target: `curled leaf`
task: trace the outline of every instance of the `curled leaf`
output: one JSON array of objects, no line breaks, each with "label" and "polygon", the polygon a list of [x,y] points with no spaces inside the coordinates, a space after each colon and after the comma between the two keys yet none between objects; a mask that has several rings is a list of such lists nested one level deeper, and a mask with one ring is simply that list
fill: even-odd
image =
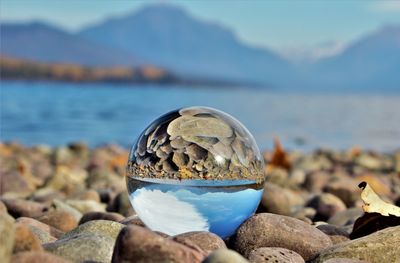
[{"label": "curled leaf", "polygon": [[384,216],[388,216],[391,215],[395,216],[400,217],[400,207],[398,207],[392,204],[386,202],[381,199],[374,191],[370,186],[369,184],[364,181],[359,184],[358,187],[362,189],[361,198],[364,203],[363,208],[364,212],[369,213],[378,213]]},{"label": "curled leaf", "polygon": [[273,167],[277,167],[282,168],[286,170],[290,170],[291,168],[291,163],[290,163],[288,155],[284,150],[280,142],[279,138],[275,138],[274,141],[274,150],[269,165]]}]

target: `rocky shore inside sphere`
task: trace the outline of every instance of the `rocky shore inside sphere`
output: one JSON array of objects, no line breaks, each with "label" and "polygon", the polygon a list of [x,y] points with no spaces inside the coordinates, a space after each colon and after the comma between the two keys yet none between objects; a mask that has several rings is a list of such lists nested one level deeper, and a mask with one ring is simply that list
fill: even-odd
[{"label": "rocky shore inside sphere", "polygon": [[[337,263],[342,262],[400,262],[398,247],[400,235],[399,217],[384,217],[390,225],[364,232],[363,227],[369,227],[368,222],[356,220],[363,216],[360,182],[366,182],[386,202],[400,206],[400,150],[385,154],[353,148],[345,151],[327,150],[316,150],[310,153],[286,152],[278,145],[275,150],[264,152],[266,182],[261,203],[255,214],[243,223],[232,237],[223,240],[213,233],[198,231],[172,236],[146,228],[129,203],[125,180],[129,151],[117,145],[108,145],[92,148],[83,143],[73,143],[67,146],[51,147],[44,145],[29,147],[16,143],[0,143],[0,262],[7,262],[207,262],[211,263],[238,262],[319,262]],[[172,136],[180,129],[178,121],[173,127]],[[194,149],[186,149],[192,153],[195,162],[197,154]],[[358,229],[356,238],[351,234],[355,225]],[[183,142],[173,141],[174,146],[178,147]],[[223,135],[227,138],[232,135],[226,130]],[[375,220],[376,216],[372,215],[369,220]],[[205,157],[198,162],[206,161]]]}]

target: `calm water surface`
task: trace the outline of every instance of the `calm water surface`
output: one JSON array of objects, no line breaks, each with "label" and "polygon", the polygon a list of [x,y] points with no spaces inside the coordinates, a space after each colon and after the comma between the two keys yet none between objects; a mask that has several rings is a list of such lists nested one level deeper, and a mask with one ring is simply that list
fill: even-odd
[{"label": "calm water surface", "polygon": [[29,145],[41,144],[62,145],[74,141],[86,141],[92,146],[108,143],[117,143],[129,147],[144,128],[153,120],[163,113],[177,108],[198,105],[214,107],[229,113],[241,121],[254,135],[261,149],[271,148],[273,136],[279,136],[287,148],[305,150],[310,150],[319,147],[342,149],[355,145],[370,149],[389,151],[400,148],[400,94],[326,94],[309,92],[305,93],[291,93],[273,90],[249,89],[244,88],[236,89],[175,87],[171,86],[119,86],[104,84],[71,84],[49,83],[3,82],[1,84],[1,109],[0,135],[1,141],[16,140]]}]

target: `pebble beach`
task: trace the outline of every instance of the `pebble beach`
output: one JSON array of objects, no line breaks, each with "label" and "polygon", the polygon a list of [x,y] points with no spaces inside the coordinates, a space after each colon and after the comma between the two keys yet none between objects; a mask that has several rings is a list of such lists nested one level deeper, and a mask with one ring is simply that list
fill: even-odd
[{"label": "pebble beach", "polygon": [[354,223],[363,215],[360,182],[367,182],[383,200],[392,204],[400,206],[400,150],[384,153],[368,151],[355,147],[344,151],[321,149],[306,153],[283,150],[278,143],[276,148],[263,152],[265,163],[264,171],[266,178],[262,200],[256,212],[239,227],[234,235],[224,240],[212,233],[197,231],[172,236],[148,229],[134,211],[129,201],[125,178],[129,149],[113,144],[91,148],[84,143],[72,143],[64,146],[52,147],[45,145],[27,146],[12,142],[0,144],[0,262],[207,262],[211,263],[246,262],[290,262],[294,263],[309,262],[348,263],[363,262],[400,262],[398,247],[400,243],[400,226],[392,226],[354,238]]}]

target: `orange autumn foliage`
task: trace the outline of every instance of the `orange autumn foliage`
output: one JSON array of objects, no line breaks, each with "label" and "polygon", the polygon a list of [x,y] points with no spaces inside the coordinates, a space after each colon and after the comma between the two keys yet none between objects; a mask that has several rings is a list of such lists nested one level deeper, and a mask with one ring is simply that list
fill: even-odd
[{"label": "orange autumn foliage", "polygon": [[274,141],[274,148],[271,159],[268,165],[272,167],[273,168],[282,168],[286,170],[290,170],[292,166],[289,160],[288,154],[285,152],[280,142],[279,138],[275,138]]}]

